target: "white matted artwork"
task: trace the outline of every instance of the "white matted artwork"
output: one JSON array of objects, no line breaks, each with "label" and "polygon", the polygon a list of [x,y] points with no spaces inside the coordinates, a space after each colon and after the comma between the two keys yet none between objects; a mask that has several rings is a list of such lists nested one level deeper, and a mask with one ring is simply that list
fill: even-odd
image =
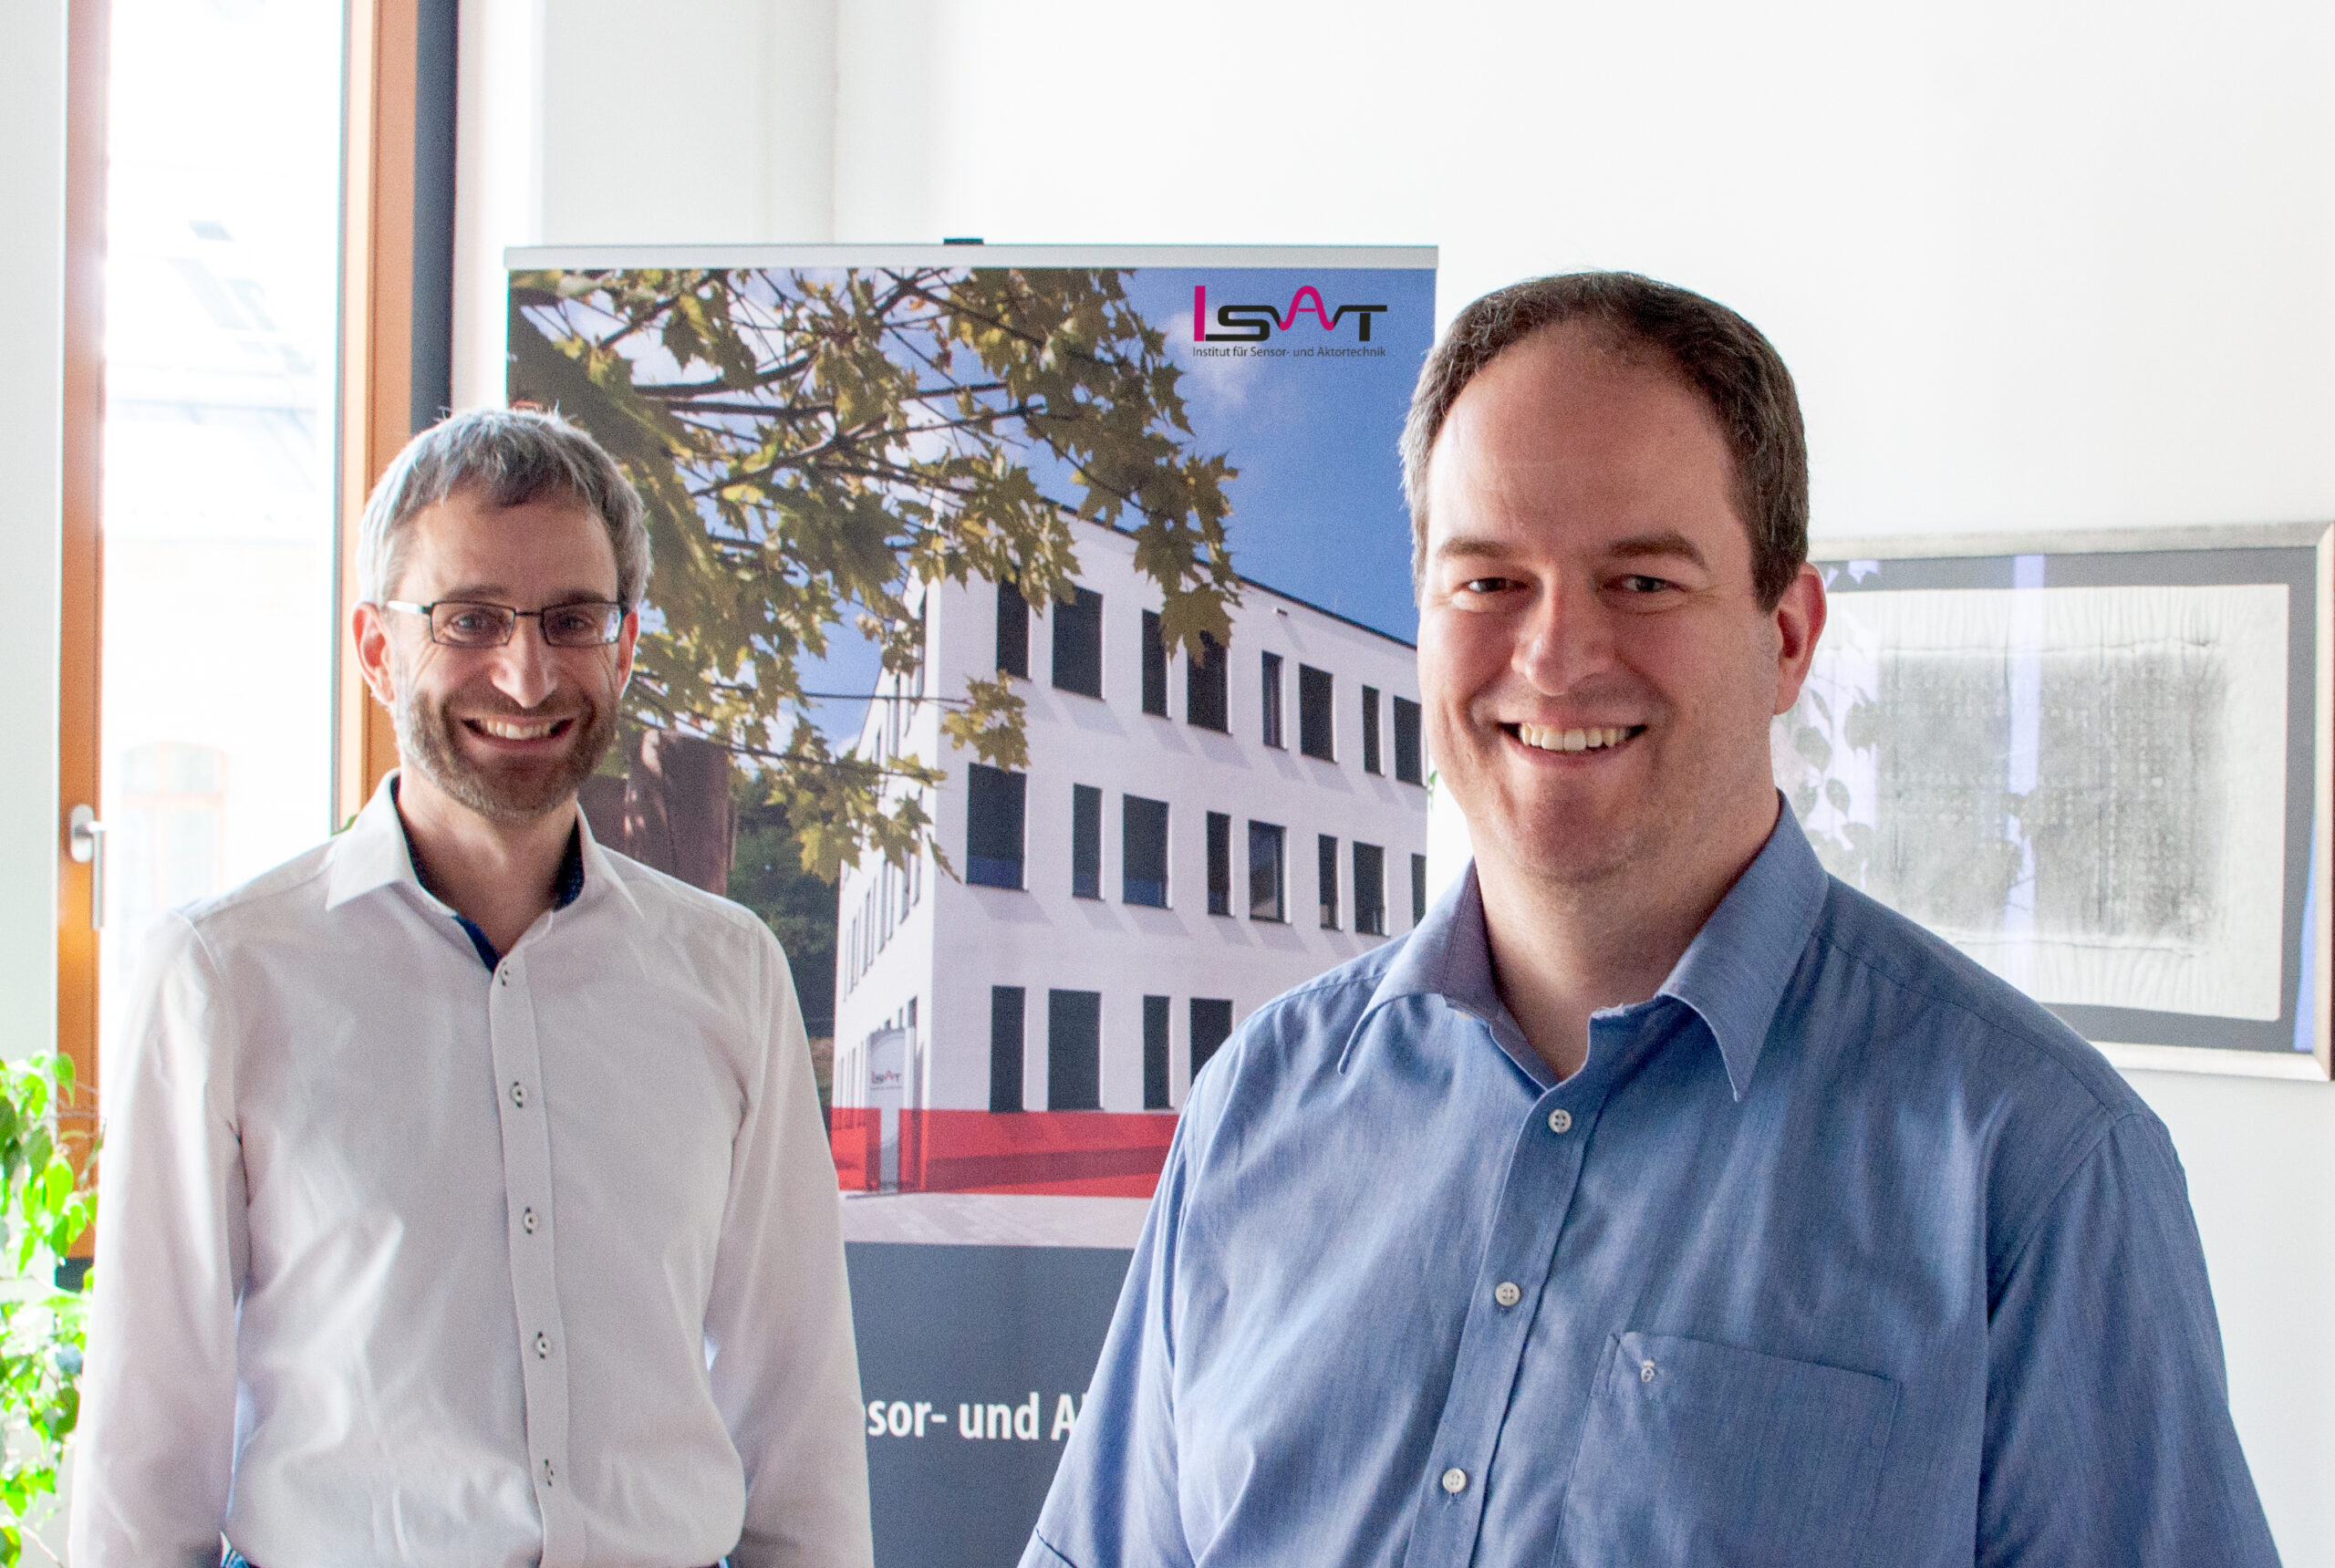
[{"label": "white matted artwork", "polygon": [[2080,548],[1909,541],[1922,554],[1884,556],[1873,546],[1824,552],[1831,618],[1801,701],[1774,725],[1775,774],[1830,871],[1934,931],[2056,1012],[2125,1066],[2328,1076],[2326,650],[2327,530],[2278,531],[2257,544],[2147,538],[2147,548]]}]

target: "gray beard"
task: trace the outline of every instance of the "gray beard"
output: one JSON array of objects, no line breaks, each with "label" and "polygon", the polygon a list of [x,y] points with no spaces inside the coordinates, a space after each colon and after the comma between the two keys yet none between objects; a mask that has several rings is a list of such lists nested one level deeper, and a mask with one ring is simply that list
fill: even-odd
[{"label": "gray beard", "polygon": [[445,794],[492,822],[518,825],[538,820],[570,802],[584,780],[591,776],[614,740],[617,724],[614,706],[586,700],[575,718],[569,743],[557,758],[529,766],[481,767],[463,751],[454,732],[459,722],[449,711],[450,701],[430,706],[419,700],[410,682],[402,685],[391,714],[402,763],[427,776]]}]

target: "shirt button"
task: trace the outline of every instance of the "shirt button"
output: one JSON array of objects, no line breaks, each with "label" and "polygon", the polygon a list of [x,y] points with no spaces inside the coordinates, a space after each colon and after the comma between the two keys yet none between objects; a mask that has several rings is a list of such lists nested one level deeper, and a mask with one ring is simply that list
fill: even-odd
[{"label": "shirt button", "polygon": [[1553,1134],[1562,1135],[1568,1133],[1572,1126],[1572,1116],[1567,1109],[1561,1107],[1551,1110],[1546,1123]]},{"label": "shirt button", "polygon": [[1468,1483],[1468,1477],[1463,1469],[1455,1467],[1447,1469],[1442,1475],[1440,1484],[1448,1494],[1457,1495],[1465,1490]]},{"label": "shirt button", "polygon": [[510,1086],[509,1093],[511,1100],[514,1106],[524,1108],[526,1098],[524,1084],[514,1080]]},{"label": "shirt button", "polygon": [[538,1218],[535,1211],[531,1207],[523,1210],[522,1222],[523,1231],[529,1234],[534,1233],[538,1227]]},{"label": "shirt button", "polygon": [[509,977],[508,970],[498,971],[498,983],[503,986],[508,986]]},{"label": "shirt button", "polygon": [[1639,1371],[1642,1383],[1649,1384],[1655,1380],[1657,1375],[1657,1366],[1651,1358],[1642,1361]]},{"label": "shirt button", "polygon": [[540,1332],[534,1337],[534,1350],[539,1359],[546,1358],[550,1353],[551,1345],[546,1334]]},{"label": "shirt button", "polygon": [[1493,1293],[1497,1303],[1503,1308],[1512,1308],[1518,1304],[1521,1294],[1520,1287],[1512,1282],[1501,1282],[1497,1285]]},{"label": "shirt button", "polygon": [[542,1461],[542,1472],[545,1485],[548,1487],[555,1484],[555,1470],[553,1461],[547,1458]]}]

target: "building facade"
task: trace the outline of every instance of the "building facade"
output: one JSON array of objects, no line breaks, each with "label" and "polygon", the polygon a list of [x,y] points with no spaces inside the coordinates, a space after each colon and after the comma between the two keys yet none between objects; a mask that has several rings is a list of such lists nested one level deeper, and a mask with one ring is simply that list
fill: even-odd
[{"label": "building facade", "polygon": [[[1134,541],[1100,526],[1080,525],[1077,602],[1027,607],[1014,591],[981,581],[936,587],[926,599],[927,660],[920,682],[887,680],[860,735],[860,755],[913,754],[949,772],[926,803],[956,878],[926,862],[904,869],[877,862],[849,868],[840,883],[835,1105],[918,1112],[1158,1114],[1180,1107],[1193,1075],[1242,1017],[1273,996],[1412,927],[1425,900],[1428,797],[1412,646],[1260,585],[1244,582],[1228,642],[1200,660],[1160,647],[1157,590],[1134,568]],[[1026,702],[1028,767],[1010,773],[981,764],[940,734],[939,701],[1001,669]],[[1165,1147],[1157,1127],[1122,1130],[1146,1147]],[[1094,1148],[1093,1127],[1071,1142]]]}]

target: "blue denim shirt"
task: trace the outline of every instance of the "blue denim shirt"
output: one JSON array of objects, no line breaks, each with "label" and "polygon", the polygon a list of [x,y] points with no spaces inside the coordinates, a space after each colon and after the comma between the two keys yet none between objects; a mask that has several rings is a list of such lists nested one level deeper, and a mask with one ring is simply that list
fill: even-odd
[{"label": "blue denim shirt", "polygon": [[1825,875],[1789,811],[1652,1001],[1594,1016],[1586,1065],[1558,1085],[1497,998],[1473,872],[1411,934],[1273,1002],[1251,1018],[1195,1083],[1091,1389],[1022,1565],[1563,1565],[1650,1568],[1665,1565],[2273,1564],[2277,1557],[2228,1414],[2220,1339],[2182,1172],[2164,1127],[2098,1054],[2038,1007],[1915,927]]}]

